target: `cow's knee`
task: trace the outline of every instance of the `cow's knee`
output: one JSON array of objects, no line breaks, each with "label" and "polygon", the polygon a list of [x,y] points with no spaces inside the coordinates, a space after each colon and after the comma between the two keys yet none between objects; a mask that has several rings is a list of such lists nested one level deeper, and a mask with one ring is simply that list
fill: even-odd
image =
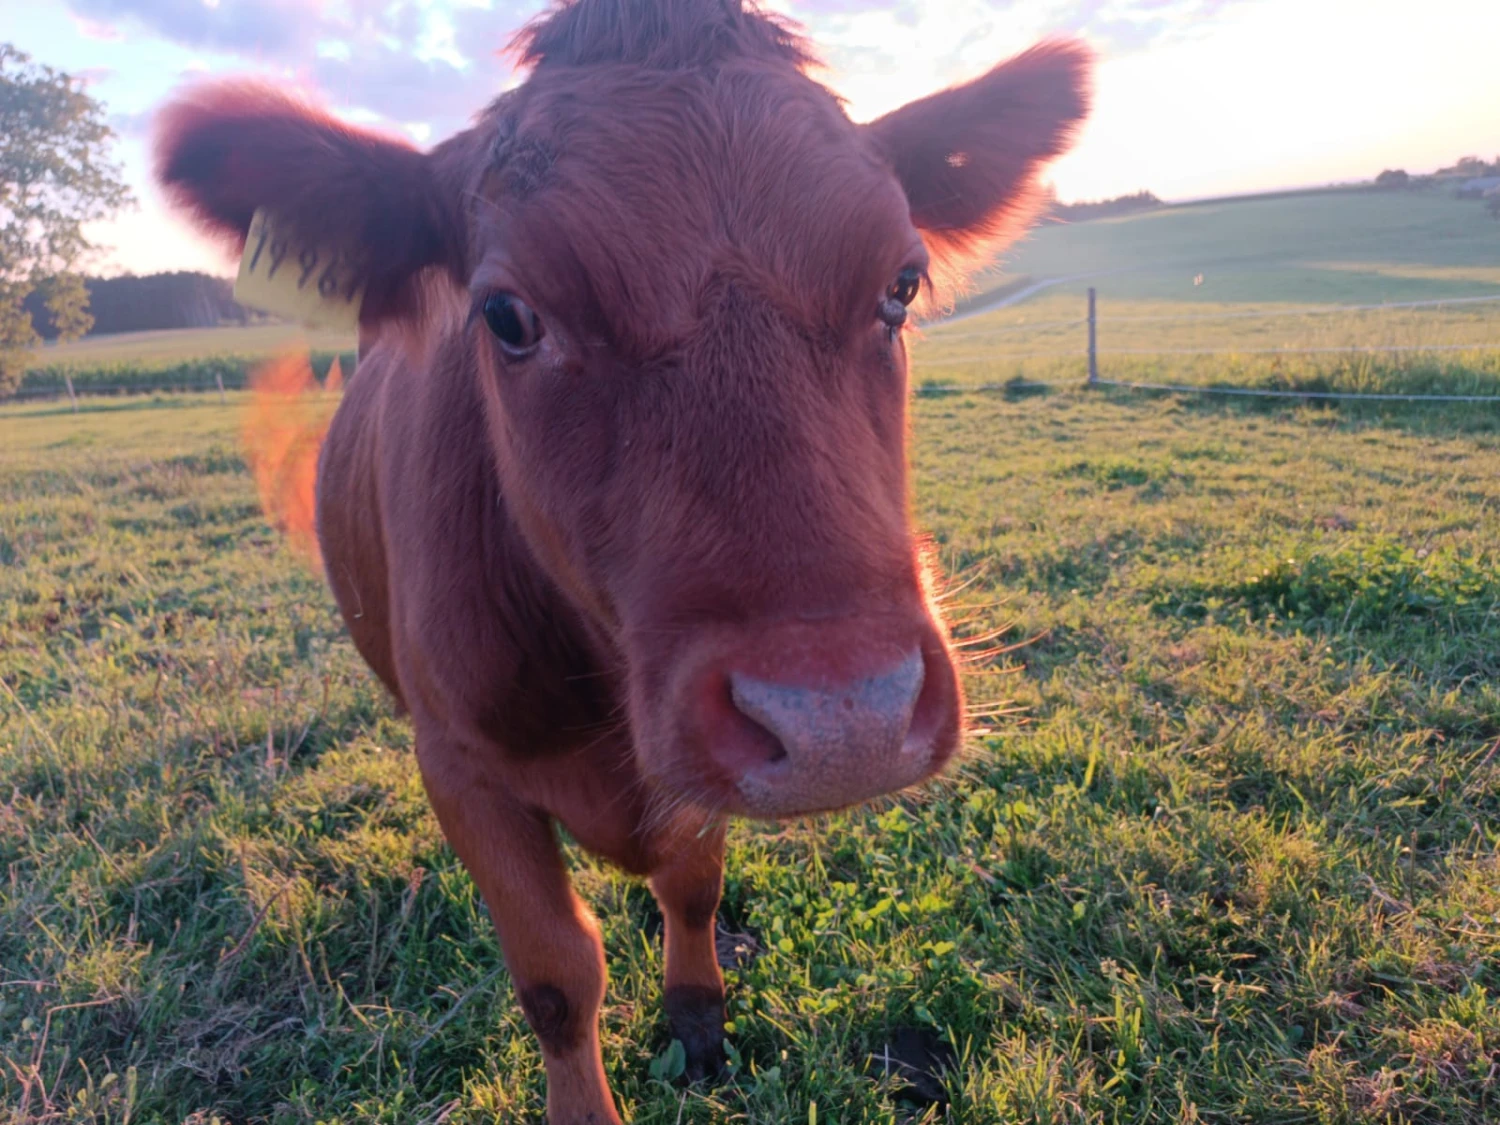
[{"label": "cow's knee", "polygon": [[[518,1001],[545,1054],[562,1057],[587,1046],[593,1035],[607,983],[602,943],[592,919],[582,915],[569,927],[554,923],[547,932],[532,935],[542,940],[528,944],[529,957],[514,948],[521,943],[512,941],[507,951]],[[550,948],[550,956],[537,956],[537,947]]]}]

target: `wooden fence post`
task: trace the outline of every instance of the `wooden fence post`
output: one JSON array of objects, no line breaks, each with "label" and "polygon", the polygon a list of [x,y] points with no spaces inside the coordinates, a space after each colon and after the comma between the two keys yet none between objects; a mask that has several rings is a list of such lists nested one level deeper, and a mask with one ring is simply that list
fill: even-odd
[{"label": "wooden fence post", "polygon": [[1092,386],[1097,385],[1099,381],[1097,346],[1096,289],[1091,286],[1088,290],[1088,383]]},{"label": "wooden fence post", "polygon": [[222,377],[222,373],[216,370],[215,375],[215,379],[221,404],[222,406],[227,404],[224,385]]},{"label": "wooden fence post", "polygon": [[71,402],[73,412],[77,413],[79,409],[77,398],[71,375],[67,369],[64,369],[64,377],[67,392]]}]

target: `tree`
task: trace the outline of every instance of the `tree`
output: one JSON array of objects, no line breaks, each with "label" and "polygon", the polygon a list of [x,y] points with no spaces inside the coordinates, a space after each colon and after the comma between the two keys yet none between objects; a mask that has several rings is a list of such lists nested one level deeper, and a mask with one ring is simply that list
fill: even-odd
[{"label": "tree", "polygon": [[1388,169],[1381,172],[1375,179],[1376,185],[1383,188],[1404,188],[1410,185],[1410,175],[1404,169]]},{"label": "tree", "polygon": [[75,272],[55,274],[38,286],[57,337],[61,341],[74,341],[87,334],[94,326],[94,318],[90,310],[90,293],[84,278]]},{"label": "tree", "polygon": [[75,271],[92,248],[83,230],[86,223],[110,217],[132,200],[107,152],[113,133],[106,124],[102,105],[85,93],[78,79],[37,63],[9,44],[0,43],[0,399],[15,392],[37,338],[23,304],[34,289],[45,288],[48,308],[70,339],[85,333],[93,322],[87,311],[87,292]]}]

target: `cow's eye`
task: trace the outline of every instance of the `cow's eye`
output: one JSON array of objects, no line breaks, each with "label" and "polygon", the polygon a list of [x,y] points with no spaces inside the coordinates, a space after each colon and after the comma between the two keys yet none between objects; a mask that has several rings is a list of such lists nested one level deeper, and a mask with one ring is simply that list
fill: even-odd
[{"label": "cow's eye", "polygon": [[922,272],[915,267],[909,267],[901,271],[887,295],[898,302],[903,306],[910,306],[916,299],[920,292],[922,281]]},{"label": "cow's eye", "polygon": [[877,310],[878,319],[886,326],[893,340],[898,330],[906,323],[909,307],[920,294],[923,274],[917,267],[908,267],[900,272],[896,279],[888,289]]},{"label": "cow's eye", "polygon": [[877,310],[878,319],[884,324],[892,339],[907,321],[909,307],[920,293],[923,273],[915,267],[909,267],[901,271],[894,283],[889,287]]},{"label": "cow's eye", "polygon": [[514,358],[524,358],[534,353],[544,335],[542,323],[534,311],[518,297],[510,293],[498,292],[490,295],[483,304],[483,313],[486,323],[506,353]]}]

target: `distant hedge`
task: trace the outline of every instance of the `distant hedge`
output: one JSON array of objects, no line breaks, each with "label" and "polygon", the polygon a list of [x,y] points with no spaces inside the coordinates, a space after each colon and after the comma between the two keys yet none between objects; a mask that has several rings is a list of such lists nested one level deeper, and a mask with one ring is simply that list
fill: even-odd
[{"label": "distant hedge", "polygon": [[[84,279],[89,295],[89,308],[94,320],[92,332],[99,335],[184,328],[209,328],[227,324],[247,324],[259,318],[233,300],[231,280],[196,272],[181,271],[140,276],[126,275],[108,278],[89,277]],[[36,332],[45,340],[54,339],[57,334],[40,290],[29,296],[24,304]]]},{"label": "distant hedge", "polygon": [[[76,393],[94,395],[217,390],[216,378],[221,379],[226,390],[246,388],[250,373],[267,362],[266,356],[222,356],[188,360],[170,364],[143,365],[124,363],[77,369],[55,364],[29,370],[23,378],[16,399],[43,398],[66,394],[66,373],[71,375]],[[325,378],[334,359],[338,359],[342,370],[347,375],[353,370],[357,354],[350,352],[314,352],[310,358],[314,372],[320,380]]]}]

